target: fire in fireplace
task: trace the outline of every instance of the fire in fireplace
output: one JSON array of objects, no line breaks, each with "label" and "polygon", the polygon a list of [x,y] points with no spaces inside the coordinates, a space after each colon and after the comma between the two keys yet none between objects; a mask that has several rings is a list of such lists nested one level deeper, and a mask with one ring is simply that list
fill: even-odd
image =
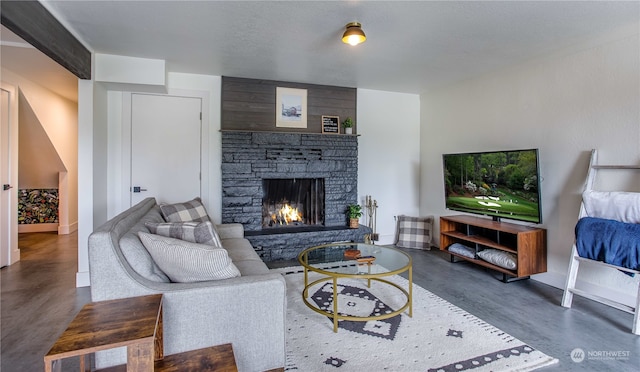
[{"label": "fire in fireplace", "polygon": [[324,178],[290,178],[288,179],[263,179],[262,228],[287,227],[324,226]]},{"label": "fire in fireplace", "polygon": [[298,210],[298,208],[292,208],[289,204],[284,203],[286,204],[275,213],[270,216],[273,222],[279,225],[284,225],[294,224],[302,220],[303,218],[301,214]]}]

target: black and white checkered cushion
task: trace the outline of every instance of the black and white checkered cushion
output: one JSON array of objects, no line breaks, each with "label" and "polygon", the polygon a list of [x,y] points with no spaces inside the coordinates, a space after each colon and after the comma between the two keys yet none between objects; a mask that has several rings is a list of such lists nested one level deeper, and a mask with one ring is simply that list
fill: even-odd
[{"label": "black and white checkered cushion", "polygon": [[412,217],[400,215],[397,221],[397,232],[395,245],[399,247],[408,248],[415,248],[427,250],[430,249],[433,221],[433,216],[423,217]]},{"label": "black and white checkered cushion", "polygon": [[177,222],[155,223],[145,223],[145,225],[149,230],[153,234],[164,236],[196,243],[209,245],[222,248],[222,244],[218,235],[213,225],[209,220],[204,222]]},{"label": "black and white checkered cushion", "polygon": [[161,212],[166,222],[200,222],[209,221],[208,215],[199,197],[198,197],[193,200],[181,203],[171,204],[164,204],[160,205]]}]

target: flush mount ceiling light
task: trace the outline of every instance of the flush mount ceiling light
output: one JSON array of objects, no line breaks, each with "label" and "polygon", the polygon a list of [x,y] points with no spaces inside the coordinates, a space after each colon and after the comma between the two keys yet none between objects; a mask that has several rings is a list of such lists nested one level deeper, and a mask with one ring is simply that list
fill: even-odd
[{"label": "flush mount ceiling light", "polygon": [[357,45],[364,42],[366,40],[366,36],[361,27],[361,24],[358,22],[352,22],[345,25],[346,29],[342,37],[342,41],[353,46]]}]

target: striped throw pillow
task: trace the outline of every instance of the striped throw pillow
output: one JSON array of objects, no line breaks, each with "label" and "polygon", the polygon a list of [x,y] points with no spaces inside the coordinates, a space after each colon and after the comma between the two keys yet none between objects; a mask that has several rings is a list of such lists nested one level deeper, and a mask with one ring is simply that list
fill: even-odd
[{"label": "striped throw pillow", "polygon": [[209,220],[205,222],[177,222],[155,223],[148,222],[144,224],[149,230],[150,233],[196,243],[210,245],[215,247],[222,248],[222,244],[218,234],[214,226]]},{"label": "striped throw pillow", "polygon": [[150,254],[157,265],[169,278],[173,282],[187,283],[225,279],[241,276],[240,272],[229,257],[225,249],[185,241],[142,232],[137,233],[143,244]]}]

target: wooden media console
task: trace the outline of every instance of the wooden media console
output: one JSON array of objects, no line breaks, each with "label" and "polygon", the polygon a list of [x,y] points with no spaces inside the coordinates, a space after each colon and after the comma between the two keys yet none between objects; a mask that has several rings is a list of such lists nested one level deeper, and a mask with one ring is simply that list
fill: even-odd
[{"label": "wooden media console", "polygon": [[[503,273],[503,281],[507,282],[509,278],[527,278],[531,275],[547,271],[547,258],[546,229],[531,227],[515,224],[495,221],[484,218],[462,215],[446,216],[440,218],[440,250],[450,253],[452,262],[457,258]],[[517,267],[512,270],[488,262],[478,257],[477,253],[485,249],[494,249],[510,253],[516,257]],[[448,251],[449,246],[455,243],[459,243],[473,249],[475,252],[474,259]]]}]

